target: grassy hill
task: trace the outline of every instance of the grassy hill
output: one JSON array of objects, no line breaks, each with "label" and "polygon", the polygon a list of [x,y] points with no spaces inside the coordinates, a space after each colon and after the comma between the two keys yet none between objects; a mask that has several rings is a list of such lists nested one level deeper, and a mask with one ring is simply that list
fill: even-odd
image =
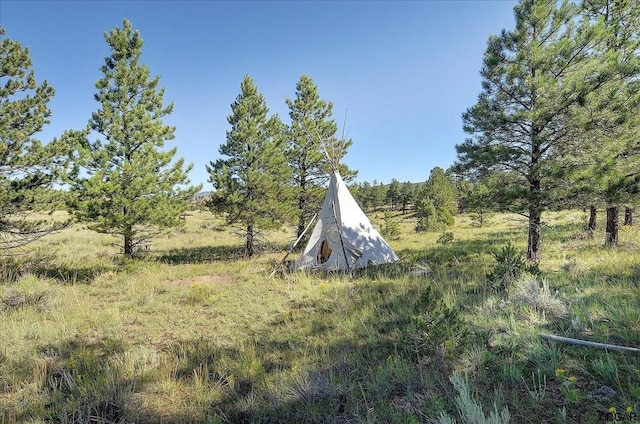
[{"label": "grassy hill", "polygon": [[[0,299],[0,422],[199,423],[247,422],[366,423],[479,422],[478,414],[508,414],[514,423],[561,422],[582,423],[640,419],[640,367],[638,354],[561,344],[540,339],[540,332],[635,347],[640,346],[640,231],[635,227],[622,227],[620,247],[609,249],[583,231],[586,216],[577,210],[546,214],[540,274],[527,274],[517,259],[526,242],[526,220],[515,215],[495,215],[490,226],[478,228],[465,216],[457,217],[450,241],[439,233],[414,234],[415,221],[399,216],[401,236],[389,242],[403,260],[397,265],[346,274],[292,274],[268,276],[293,238],[292,231],[272,232],[260,256],[250,259],[242,257],[241,240],[206,211],[187,215],[185,225],[155,240],[140,260],[121,260],[110,236],[97,235],[77,225],[32,245],[19,270],[9,264],[1,268]],[[506,253],[498,262],[494,252]],[[381,215],[372,219],[380,225]]]}]

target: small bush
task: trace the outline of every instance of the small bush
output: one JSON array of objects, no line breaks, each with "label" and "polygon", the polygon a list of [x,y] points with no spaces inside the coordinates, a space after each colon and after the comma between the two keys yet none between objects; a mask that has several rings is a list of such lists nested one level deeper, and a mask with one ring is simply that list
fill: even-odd
[{"label": "small bush", "polygon": [[[508,424],[511,420],[510,413],[506,407],[499,411],[497,405],[494,403],[492,411],[486,416],[480,404],[472,397],[469,387],[468,381],[462,377],[459,373],[455,372],[449,379],[458,393],[455,400],[458,413],[463,424]],[[457,420],[451,417],[445,413],[441,413],[437,422],[439,424],[456,424]]]},{"label": "small bush", "polygon": [[204,304],[209,304],[213,300],[214,296],[214,290],[210,287],[199,282],[194,282],[189,288],[183,300],[185,304],[193,305]]},{"label": "small bush", "polygon": [[417,232],[442,231],[446,229],[448,225],[452,225],[447,222],[439,221],[432,217],[423,217],[418,218],[416,223],[415,230]]},{"label": "small bush", "polygon": [[444,348],[447,355],[461,350],[459,348],[465,343],[468,333],[468,328],[457,311],[446,306],[444,302],[432,293],[431,287],[427,287],[422,293],[414,305],[413,314],[410,318],[411,324],[408,328],[410,340],[414,343],[414,348],[421,354],[431,354],[439,348]]},{"label": "small bush", "polygon": [[492,288],[498,291],[502,291],[508,288],[514,282],[525,272],[533,274],[538,274],[539,272],[537,264],[526,264],[523,253],[519,251],[509,242],[498,251],[492,254],[497,262],[496,267],[487,277],[491,284]]},{"label": "small bush", "polygon": [[547,280],[542,280],[541,286],[534,276],[525,274],[514,284],[510,292],[510,296],[516,301],[522,302],[534,308],[539,311],[542,311],[556,317],[564,317],[568,314],[566,306],[562,300],[558,298],[559,293],[550,289]]},{"label": "small bush", "polygon": [[438,237],[437,243],[442,245],[446,245],[452,242],[454,238],[454,236],[452,232],[444,232],[443,230],[443,232],[439,238]]}]

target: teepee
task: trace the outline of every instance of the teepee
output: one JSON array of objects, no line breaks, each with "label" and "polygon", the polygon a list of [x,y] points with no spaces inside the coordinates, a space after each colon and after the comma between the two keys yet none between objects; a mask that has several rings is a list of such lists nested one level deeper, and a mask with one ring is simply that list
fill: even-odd
[{"label": "teepee", "polygon": [[398,261],[399,258],[370,222],[348,190],[338,171],[338,167],[334,166],[332,177],[316,224],[302,255],[293,265],[293,269],[304,270],[348,270]]}]

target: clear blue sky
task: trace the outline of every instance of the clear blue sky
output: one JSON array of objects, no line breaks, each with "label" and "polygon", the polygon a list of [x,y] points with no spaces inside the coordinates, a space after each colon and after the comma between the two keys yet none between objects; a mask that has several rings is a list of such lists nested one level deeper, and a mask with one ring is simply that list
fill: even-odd
[{"label": "clear blue sky", "polygon": [[204,190],[211,190],[204,164],[219,157],[218,149],[230,127],[226,120],[244,74],[250,74],[273,112],[289,123],[285,97],[294,98],[296,81],[305,73],[315,81],[321,98],[334,103],[334,116],[341,132],[346,113],[346,133],[354,142],[345,160],[348,166],[359,171],[358,181],[425,181],[434,166],[449,167],[455,159],[455,145],[465,140],[460,114],[474,104],[481,88],[479,72],[488,37],[514,25],[513,0],[370,1],[268,1],[246,2],[199,1],[56,1],[0,0],[0,24],[7,29],[7,36],[29,47],[37,80],[47,79],[57,92],[50,104],[52,112],[51,122],[38,137],[45,142],[67,129],[82,129],[98,106],[93,98],[95,82],[101,77],[99,68],[110,53],[103,34],[128,19],[144,38],[142,62],[149,66],[152,76],[160,75],[166,102],[175,102],[174,113],[164,121],[177,127],[176,138],[168,146],[178,146],[178,155],[195,165],[190,175],[192,183],[204,183]]}]

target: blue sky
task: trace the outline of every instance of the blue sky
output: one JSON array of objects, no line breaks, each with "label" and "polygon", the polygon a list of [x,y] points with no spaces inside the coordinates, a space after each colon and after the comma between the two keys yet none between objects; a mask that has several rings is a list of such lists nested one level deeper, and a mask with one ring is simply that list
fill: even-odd
[{"label": "blue sky", "polygon": [[278,1],[234,2],[212,1],[57,1],[1,0],[0,5],[0,24],[7,29],[7,36],[29,47],[37,80],[47,79],[57,92],[49,105],[52,111],[51,122],[38,137],[46,142],[67,129],[82,129],[99,104],[93,99],[95,82],[102,76],[99,69],[110,52],[102,34],[129,19],[144,39],[142,62],[148,65],[152,76],[161,75],[160,85],[166,88],[165,103],[175,102],[174,113],[164,121],[176,127],[176,137],[168,146],[177,146],[179,155],[195,165],[190,175],[192,183],[204,183],[204,190],[212,189],[204,165],[220,157],[218,151],[230,126],[226,120],[245,74],[251,75],[273,114],[277,113],[287,124],[289,120],[285,98],[293,98],[299,76],[306,73],[316,82],[321,99],[332,102],[340,136],[346,115],[346,134],[354,143],[344,161],[350,168],[359,170],[358,181],[425,181],[434,166],[446,168],[455,161],[455,145],[465,140],[460,115],[475,102],[481,87],[479,72],[488,37],[514,25],[513,0],[369,1]]}]

